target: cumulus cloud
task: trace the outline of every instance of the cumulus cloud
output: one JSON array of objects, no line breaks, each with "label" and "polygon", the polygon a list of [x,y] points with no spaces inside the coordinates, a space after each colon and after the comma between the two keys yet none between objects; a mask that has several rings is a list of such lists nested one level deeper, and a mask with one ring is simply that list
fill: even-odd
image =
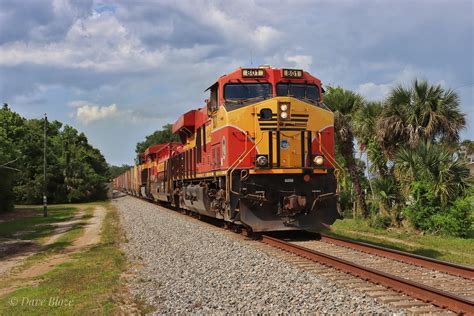
[{"label": "cumulus cloud", "polygon": [[115,103],[105,106],[83,100],[69,101],[68,106],[74,108],[74,112],[69,114],[80,123],[87,125],[96,121],[117,121],[131,123],[143,124],[144,123],[152,123],[155,121],[162,120],[166,117],[164,115],[153,111],[153,107],[135,109],[130,107],[125,107],[119,108]]},{"label": "cumulus cloud", "polygon": [[295,55],[291,56],[287,56],[286,59],[289,62],[293,63],[295,67],[307,70],[309,70],[313,60],[312,61],[312,56],[308,55]]},{"label": "cumulus cloud", "polygon": [[269,46],[273,43],[274,43],[282,36],[282,32],[279,31],[272,27],[264,25],[265,26],[258,26],[253,33],[254,40],[256,44],[259,48],[263,49]]},{"label": "cumulus cloud", "polygon": [[372,82],[368,82],[366,83],[360,84],[357,89],[357,93],[358,92],[363,96],[369,100],[381,100],[385,98],[393,87],[393,85],[389,84],[377,84]]},{"label": "cumulus cloud", "polygon": [[165,45],[158,49],[150,50],[143,45],[138,37],[127,30],[112,13],[107,12],[102,14],[96,13],[86,18],[76,20],[67,33],[65,39],[59,42],[31,43],[19,41],[11,42],[0,46],[0,66],[17,66],[27,64],[33,65],[50,66],[64,69],[91,70],[101,73],[136,73],[152,71],[177,60],[190,62],[200,60],[215,48],[210,45],[202,45],[196,44],[190,47],[172,47]]},{"label": "cumulus cloud", "polygon": [[80,123],[88,124],[94,121],[100,120],[111,117],[116,116],[118,112],[116,104],[112,104],[108,106],[102,106],[83,104],[85,105],[76,105],[75,117]]},{"label": "cumulus cloud", "polygon": [[30,64],[45,65],[62,68],[87,69],[103,72],[140,71],[151,68],[156,68],[163,62],[166,51],[155,50],[151,51],[145,50],[136,36],[129,34],[124,26],[111,14],[107,13],[101,14],[96,13],[86,18],[76,20],[67,33],[64,41],[50,43],[48,42],[43,43],[13,42],[0,46],[0,65],[13,66],[24,64]]}]

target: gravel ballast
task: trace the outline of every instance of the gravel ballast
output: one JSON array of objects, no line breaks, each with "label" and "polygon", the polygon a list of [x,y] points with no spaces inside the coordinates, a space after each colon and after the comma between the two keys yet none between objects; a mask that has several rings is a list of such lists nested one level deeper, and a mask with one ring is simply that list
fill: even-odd
[{"label": "gravel ballast", "polygon": [[401,313],[369,297],[332,283],[312,273],[303,271],[282,260],[270,256],[247,244],[218,231],[209,229],[206,224],[193,221],[155,205],[127,196],[113,200],[121,216],[121,223],[128,241],[122,246],[130,263],[133,280],[128,284],[131,294],[156,307],[156,313],[181,313],[185,312],[202,313],[311,313],[315,312],[344,314],[363,313]]}]

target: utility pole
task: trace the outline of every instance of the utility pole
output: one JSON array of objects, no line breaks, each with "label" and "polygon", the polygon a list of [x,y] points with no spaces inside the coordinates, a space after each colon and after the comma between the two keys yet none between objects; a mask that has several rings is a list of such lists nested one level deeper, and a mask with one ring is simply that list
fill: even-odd
[{"label": "utility pole", "polygon": [[47,188],[46,169],[46,159],[47,139],[47,115],[45,112],[44,117],[44,160],[43,169],[44,173],[43,192],[43,207],[44,217],[48,217],[47,203],[47,199],[46,192]]}]

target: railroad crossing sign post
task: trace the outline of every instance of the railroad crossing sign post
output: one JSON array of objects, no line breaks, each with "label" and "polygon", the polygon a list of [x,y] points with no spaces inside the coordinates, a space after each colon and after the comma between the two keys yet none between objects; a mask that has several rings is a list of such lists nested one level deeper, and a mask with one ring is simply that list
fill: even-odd
[{"label": "railroad crossing sign post", "polygon": [[44,117],[44,160],[43,169],[44,173],[43,192],[43,211],[44,217],[48,217],[47,202],[46,190],[47,188],[46,169],[46,159],[47,139],[47,115],[45,112]]}]

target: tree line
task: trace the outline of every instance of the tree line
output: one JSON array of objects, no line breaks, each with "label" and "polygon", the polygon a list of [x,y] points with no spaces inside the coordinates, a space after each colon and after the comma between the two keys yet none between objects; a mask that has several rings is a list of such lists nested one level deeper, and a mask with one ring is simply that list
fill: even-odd
[{"label": "tree line", "polygon": [[[366,219],[375,227],[408,227],[427,232],[465,237],[472,228],[474,201],[473,179],[469,172],[466,156],[473,153],[473,142],[468,140],[460,143],[460,132],[466,125],[465,114],[460,111],[459,97],[455,91],[445,89],[440,85],[433,85],[423,80],[415,80],[411,86],[405,87],[400,85],[392,89],[385,100],[375,102],[366,100],[358,94],[340,87],[328,87],[324,102],[334,112],[337,159],[347,172],[339,181],[341,189],[339,206],[342,212]],[[359,152],[367,156],[366,163],[355,155],[355,143],[359,148]],[[364,171],[368,167],[369,176],[365,176]]]},{"label": "tree line", "polygon": [[[47,122],[46,181],[46,193],[50,203],[82,202],[105,199],[107,192],[106,184],[110,179],[109,166],[100,151],[89,144],[86,136],[69,125],[64,125],[58,121]],[[35,204],[42,203],[43,187],[43,155],[44,127],[45,119],[25,119],[10,109],[5,103],[0,110],[0,212],[12,209],[14,203],[20,203]]]}]

